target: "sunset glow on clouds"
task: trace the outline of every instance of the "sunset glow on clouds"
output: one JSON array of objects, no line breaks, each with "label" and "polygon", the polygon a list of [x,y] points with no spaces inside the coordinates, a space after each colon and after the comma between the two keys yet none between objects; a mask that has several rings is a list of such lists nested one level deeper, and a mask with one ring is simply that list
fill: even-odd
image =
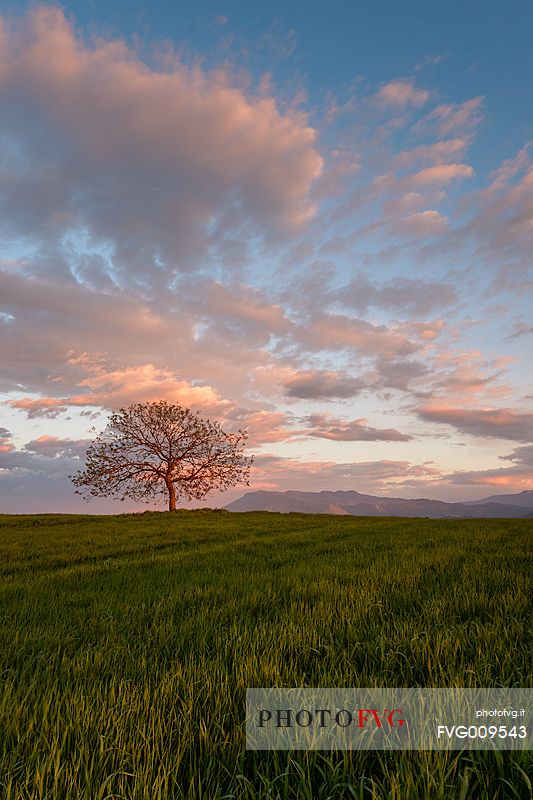
[{"label": "sunset glow on clouds", "polygon": [[[276,27],[266,12],[254,46],[237,15],[216,11],[199,26],[207,38],[184,44],[181,38],[107,26],[74,5],[66,11],[50,4],[3,15],[0,31],[0,335],[1,339],[0,498],[2,511],[125,510],[121,504],[97,500],[88,507],[75,497],[66,476],[80,467],[93,429],[102,430],[109,412],[129,403],[163,399],[197,409],[232,430],[247,428],[255,462],[250,488],[321,490],[349,489],[408,497],[425,496],[459,500],[533,487],[532,313],[533,175],[531,151],[526,137],[501,150],[518,125],[497,113],[498,93],[479,88],[474,68],[463,89],[453,78],[453,51],[391,64],[387,78],[354,60],[341,79],[325,66],[319,81],[306,54],[307,29]],[[242,493],[243,488],[208,501],[220,506]]]}]

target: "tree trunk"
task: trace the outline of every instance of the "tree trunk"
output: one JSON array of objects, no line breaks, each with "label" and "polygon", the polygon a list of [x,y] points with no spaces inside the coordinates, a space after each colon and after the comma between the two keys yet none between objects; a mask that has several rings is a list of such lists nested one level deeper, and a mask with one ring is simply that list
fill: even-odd
[{"label": "tree trunk", "polygon": [[169,512],[176,510],[176,496],[175,487],[173,482],[169,480],[170,481],[166,481],[166,484],[169,496],[168,507]]}]

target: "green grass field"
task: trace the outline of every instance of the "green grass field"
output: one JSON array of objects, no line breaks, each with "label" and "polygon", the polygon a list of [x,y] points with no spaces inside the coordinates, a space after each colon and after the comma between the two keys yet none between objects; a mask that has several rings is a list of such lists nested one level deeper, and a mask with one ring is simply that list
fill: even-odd
[{"label": "green grass field", "polygon": [[531,797],[532,752],[451,752],[253,753],[245,750],[244,717],[245,689],[252,686],[452,687],[532,686],[531,551],[531,520],[427,520],[210,512],[111,516],[0,516],[0,796],[6,800],[136,800],[244,798],[445,800]]}]

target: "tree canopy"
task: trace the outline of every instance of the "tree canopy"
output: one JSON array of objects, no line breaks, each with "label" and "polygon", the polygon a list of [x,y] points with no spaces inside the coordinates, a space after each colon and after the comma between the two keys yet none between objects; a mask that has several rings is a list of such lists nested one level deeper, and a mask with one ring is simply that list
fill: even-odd
[{"label": "tree canopy", "polygon": [[239,483],[249,485],[248,478],[253,458],[245,456],[244,445],[247,435],[242,429],[235,433],[224,433],[219,423],[203,419],[199,414],[181,406],[163,401],[156,401],[131,405],[112,414],[105,429],[88,447],[85,468],[69,478],[77,488],[76,493],[88,498],[92,496],[119,496],[121,500],[128,498],[138,501],[150,502],[160,495],[167,496],[169,512],[175,510],[178,496],[188,500],[201,499],[214,489],[223,491]]}]

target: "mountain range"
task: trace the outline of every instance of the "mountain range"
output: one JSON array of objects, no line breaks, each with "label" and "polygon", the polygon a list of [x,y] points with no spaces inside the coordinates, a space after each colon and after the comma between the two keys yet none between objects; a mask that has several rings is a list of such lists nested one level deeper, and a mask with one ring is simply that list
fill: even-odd
[{"label": "mountain range", "polygon": [[229,512],[266,511],[285,513],[295,512],[304,513],[367,516],[387,516],[445,518],[519,518],[533,517],[533,491],[527,490],[517,494],[495,495],[483,499],[458,503],[453,503],[423,498],[415,499],[384,497],[362,494],[356,491],[328,491],[314,492],[292,491],[278,492],[261,490],[247,493],[225,507]]}]

